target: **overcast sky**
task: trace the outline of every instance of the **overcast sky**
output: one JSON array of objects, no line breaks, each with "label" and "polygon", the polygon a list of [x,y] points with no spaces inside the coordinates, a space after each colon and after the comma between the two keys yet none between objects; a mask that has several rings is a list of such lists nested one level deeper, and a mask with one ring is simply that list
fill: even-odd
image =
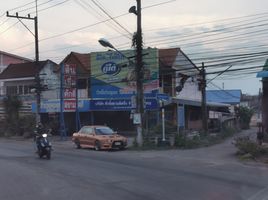
[{"label": "overcast sky", "polygon": [[[196,65],[200,67],[203,61],[207,67],[207,72],[212,74],[208,78],[213,80],[209,82],[208,89],[242,89],[242,93],[257,94],[261,85],[260,80],[256,78],[256,71],[261,69],[256,67],[263,65],[267,57],[268,37],[267,39],[268,26],[265,22],[268,17],[268,1],[262,0],[173,0],[142,0],[142,23],[144,42],[144,47],[155,47],[159,48],[180,47]],[[127,13],[130,7],[136,4],[136,0],[38,0],[38,12],[40,51],[40,60],[50,59],[58,63],[68,54],[72,51],[83,53],[108,50],[98,44],[98,39],[103,37],[108,39],[112,44],[120,49],[127,49],[131,47],[131,38],[136,29],[136,15]],[[10,0],[2,2],[0,8],[0,50],[34,59],[34,36],[15,18],[6,18],[6,10],[13,16],[17,12],[21,17],[31,13],[31,17],[35,17],[35,0]],[[247,69],[239,71],[226,72],[214,79],[218,73],[227,69],[247,68],[252,67],[253,69]],[[34,33],[33,20],[23,20],[24,24]]]}]

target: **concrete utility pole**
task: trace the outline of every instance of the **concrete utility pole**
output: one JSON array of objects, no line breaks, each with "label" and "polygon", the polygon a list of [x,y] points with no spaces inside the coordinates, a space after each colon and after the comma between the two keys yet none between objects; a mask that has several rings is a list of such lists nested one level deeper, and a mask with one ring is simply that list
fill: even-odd
[{"label": "concrete utility pole", "polygon": [[[22,16],[19,16],[17,12],[16,15],[10,15],[8,11],[6,16],[9,17],[17,18],[35,38],[35,56],[36,70],[35,77],[36,87],[35,85],[36,93],[36,123],[37,125],[40,121],[40,111],[41,93],[41,89],[42,89],[40,81],[39,70],[39,53],[38,34],[38,26],[37,9],[37,0],[36,3],[36,15],[35,17],[31,17],[30,14],[26,17]],[[21,21],[21,19],[34,20],[35,33],[31,33],[33,32]]]},{"label": "concrete utility pole", "polygon": [[206,73],[204,63],[202,63],[202,68],[200,72],[201,78],[201,84],[202,101],[201,105],[202,111],[202,124],[203,130],[206,134],[208,131],[207,115],[207,111],[206,96]]},{"label": "concrete utility pole", "polygon": [[137,125],[137,142],[139,146],[142,146],[143,140],[142,134],[143,130],[143,122],[144,104],[143,85],[143,71],[142,52],[142,37],[141,18],[141,0],[137,0],[137,24],[136,43],[137,62],[136,69],[136,74],[137,82],[136,80],[137,96],[137,107],[136,112],[140,115],[141,123]]}]

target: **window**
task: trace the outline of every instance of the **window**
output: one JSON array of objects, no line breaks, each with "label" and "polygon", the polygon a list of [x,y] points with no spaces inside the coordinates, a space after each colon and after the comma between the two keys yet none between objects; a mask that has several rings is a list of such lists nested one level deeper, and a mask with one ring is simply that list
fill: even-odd
[{"label": "window", "polygon": [[90,127],[83,127],[79,132],[79,133],[86,134],[93,134],[93,129]]},{"label": "window", "polygon": [[26,95],[31,93],[30,90],[32,87],[33,89],[33,86],[27,85],[19,85],[17,86],[6,86],[6,94],[9,95]]},{"label": "window", "polygon": [[78,79],[77,82],[77,88],[80,89],[86,89],[87,87],[87,79]]},{"label": "window", "polygon": [[6,89],[6,94],[9,95],[17,95],[17,86],[7,86]]},{"label": "window", "polygon": [[22,95],[23,93],[23,86],[21,85],[18,87],[19,91],[18,89],[18,94]]},{"label": "window", "polygon": [[24,94],[30,94],[30,89],[31,87],[27,85],[24,85]]}]

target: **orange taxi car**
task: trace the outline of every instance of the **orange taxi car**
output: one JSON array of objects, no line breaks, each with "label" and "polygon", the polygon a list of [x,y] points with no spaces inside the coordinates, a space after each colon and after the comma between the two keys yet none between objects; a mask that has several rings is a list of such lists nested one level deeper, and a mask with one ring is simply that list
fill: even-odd
[{"label": "orange taxi car", "polygon": [[98,150],[105,149],[113,149],[117,148],[118,149],[122,149],[126,148],[127,144],[127,138],[123,136],[119,135],[110,128],[106,126],[93,125],[91,126],[84,126],[78,131],[80,132],[73,133],[72,140],[77,148],[85,147],[89,148],[93,148],[98,151]]}]

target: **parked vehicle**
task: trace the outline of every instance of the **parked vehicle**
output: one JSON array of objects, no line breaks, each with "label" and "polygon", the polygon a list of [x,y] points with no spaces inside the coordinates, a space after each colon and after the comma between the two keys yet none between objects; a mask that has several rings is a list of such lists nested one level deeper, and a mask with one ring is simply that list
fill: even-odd
[{"label": "parked vehicle", "polygon": [[36,134],[35,140],[36,138],[37,152],[38,155],[41,159],[44,156],[46,156],[47,159],[51,159],[51,155],[52,147],[51,143],[48,139],[47,137],[47,133],[42,133],[44,134],[39,135],[41,134]]},{"label": "parked vehicle", "polygon": [[98,150],[105,149],[122,149],[126,148],[127,144],[127,138],[123,136],[117,134],[117,133],[107,126],[100,126],[94,125],[92,126],[83,126],[79,131],[79,132],[74,133],[72,137],[72,140],[77,148],[85,147],[89,148],[93,148],[98,151]]}]

